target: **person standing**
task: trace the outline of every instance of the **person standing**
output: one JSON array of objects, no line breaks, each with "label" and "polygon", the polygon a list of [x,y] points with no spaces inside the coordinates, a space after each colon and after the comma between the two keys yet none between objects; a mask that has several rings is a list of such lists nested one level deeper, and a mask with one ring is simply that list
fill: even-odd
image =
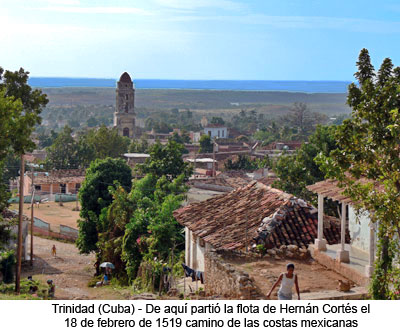
[{"label": "person standing", "polygon": [[56,257],[56,247],[53,243],[52,252],[53,257]]},{"label": "person standing", "polygon": [[272,287],[268,294],[267,293],[267,297],[269,300],[271,294],[278,284],[281,283],[280,290],[279,288],[278,295],[278,299],[281,300],[292,300],[292,289],[294,285],[298,296],[298,300],[300,300],[300,295],[298,283],[298,278],[296,274],[294,274],[294,270],[295,268],[294,264],[290,263],[287,266],[287,272],[280,275],[278,279]]}]

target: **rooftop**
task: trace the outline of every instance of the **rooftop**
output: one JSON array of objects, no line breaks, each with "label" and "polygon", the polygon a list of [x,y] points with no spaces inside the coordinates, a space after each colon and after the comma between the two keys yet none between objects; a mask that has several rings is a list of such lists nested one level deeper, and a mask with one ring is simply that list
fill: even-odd
[{"label": "rooftop", "polygon": [[[232,250],[245,248],[246,244],[263,243],[269,248],[292,244],[300,246],[305,246],[314,241],[317,234],[317,210],[308,204],[280,190],[269,187],[254,181],[227,194],[220,195],[199,203],[195,203],[179,209],[174,212],[174,216],[179,223],[187,227],[196,235],[216,248]],[[340,242],[340,225],[335,218],[325,219],[324,234],[329,244]]]},{"label": "rooftop", "polygon": [[131,83],[132,81],[130,75],[126,72],[124,72],[121,76],[119,80],[121,82],[127,83]]},{"label": "rooftop", "polygon": [[[38,173],[34,178],[34,184],[43,184],[66,183],[82,183],[85,178],[85,170],[81,169],[72,169],[70,170],[56,170],[46,173]],[[30,173],[26,173],[28,177],[31,177]]]}]

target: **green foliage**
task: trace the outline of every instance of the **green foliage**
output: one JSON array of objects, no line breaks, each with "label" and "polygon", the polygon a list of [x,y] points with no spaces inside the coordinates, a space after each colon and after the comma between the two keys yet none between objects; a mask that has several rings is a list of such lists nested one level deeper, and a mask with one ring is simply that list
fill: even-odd
[{"label": "green foliage", "polygon": [[256,251],[262,256],[264,256],[266,254],[267,250],[264,244],[258,244],[256,247]]},{"label": "green foliage", "polygon": [[237,159],[231,160],[233,159],[228,159],[224,164],[224,168],[227,170],[236,170],[253,171],[257,169],[262,168],[271,167],[271,162],[268,156],[264,157],[261,161],[261,159],[253,159],[246,155],[239,155],[238,154]]},{"label": "green foliage", "polygon": [[144,138],[143,138],[139,140],[133,139],[128,149],[129,153],[147,153],[149,149],[149,145],[147,140]]},{"label": "green foliage", "polygon": [[289,128],[293,128],[297,130],[297,136],[293,139],[299,140],[303,140],[307,138],[315,129],[318,124],[323,124],[327,122],[327,116],[319,113],[311,112],[308,107],[306,103],[299,102],[295,102],[292,107],[289,114],[282,117],[283,123]]},{"label": "green foliage", "polygon": [[[400,231],[400,205],[398,199],[398,195],[400,191],[400,159],[399,155],[400,121],[399,107],[400,79],[400,67],[394,68],[390,58],[384,60],[376,75],[367,50],[362,49],[357,63],[358,69],[355,75],[360,85],[350,84],[347,102],[353,110],[351,119],[344,120],[343,124],[337,128],[335,135],[339,147],[329,154],[321,154],[316,158],[327,177],[339,180],[339,185],[345,189],[345,193],[354,200],[356,209],[363,209],[367,211],[373,223],[379,222],[378,227],[379,240],[373,280],[371,287],[372,296],[376,299],[399,298],[399,287],[400,275],[399,271],[400,251],[399,243]],[[363,182],[358,181],[363,178]]]},{"label": "green foliage", "polygon": [[79,222],[79,236],[77,240],[77,246],[82,253],[89,253],[98,249],[96,245],[98,239],[97,225],[99,222],[99,216],[103,209],[109,206],[113,200],[112,195],[108,189],[116,183],[120,184],[127,192],[131,187],[132,181],[131,170],[122,159],[116,159],[108,158],[102,160],[98,159],[91,163],[87,170],[85,179],[79,191],[79,197],[81,205],[80,217],[82,218]]},{"label": "green foliage", "polygon": [[31,134],[34,130],[36,125],[40,123],[41,120],[39,115],[48,102],[47,96],[37,89],[33,90],[28,84],[29,72],[24,71],[21,67],[19,71],[12,72],[7,70],[5,71],[0,66],[0,132],[2,135],[2,139],[0,142],[0,160],[4,159],[5,150],[11,149],[18,154],[22,154],[33,149],[35,145],[31,138]]},{"label": "green foliage", "polygon": [[213,144],[211,140],[211,136],[210,135],[202,134],[199,141],[200,144],[199,153],[212,153],[213,151]]},{"label": "green foliage", "polygon": [[7,284],[8,283],[12,283],[14,279],[14,267],[16,263],[16,258],[13,250],[8,250],[10,251],[5,251],[1,253],[0,254],[0,270],[3,276],[3,282]]},{"label": "green foliage", "polygon": [[189,163],[183,161],[182,156],[184,150],[184,146],[170,139],[169,139],[167,144],[163,145],[159,142],[158,142],[151,146],[149,150],[150,158],[146,159],[146,162],[137,166],[137,169],[143,174],[152,174],[159,178],[165,176],[170,181],[182,174],[184,175],[184,179],[187,180],[191,175],[193,171]]},{"label": "green foliage", "polygon": [[[325,175],[314,159],[321,153],[327,155],[338,147],[334,135],[336,130],[336,126],[317,126],[316,132],[309,137],[308,143],[304,144],[298,149],[294,155],[282,155],[277,161],[274,167],[274,170],[279,179],[272,185],[298,197],[314,203],[315,199],[314,194],[307,190],[306,186],[313,184],[320,181],[324,180]],[[327,207],[330,214],[337,215],[336,205],[327,202]]]},{"label": "green foliage", "polygon": [[[6,186],[9,180],[16,172],[16,170],[12,170],[14,161],[13,156],[20,156],[25,153],[34,149],[35,144],[31,138],[32,133],[41,120],[39,116],[42,110],[48,102],[47,96],[37,89],[32,90],[28,83],[28,78],[29,72],[25,72],[21,67],[19,71],[12,72],[10,71],[5,71],[0,66],[0,132],[1,136],[0,145],[0,213],[8,205],[7,201],[9,197]],[[0,238],[4,238],[1,234]],[[2,219],[0,214],[0,220]]]},{"label": "green foliage", "polygon": [[72,135],[73,131],[69,126],[65,126],[54,141],[52,145],[46,149],[47,151],[47,155],[45,163],[46,169],[53,169],[57,170],[64,169],[70,169],[87,167],[93,157],[93,151],[88,151],[86,145],[81,146],[79,142],[75,141]]},{"label": "green foliage", "polygon": [[225,123],[225,122],[222,117],[214,117],[216,116],[212,117],[211,121],[209,122],[212,124],[220,125],[224,125]]},{"label": "green foliage", "polygon": [[100,159],[104,159],[108,157],[115,158],[121,157],[124,153],[128,152],[128,148],[130,144],[129,138],[121,136],[119,136],[116,128],[109,129],[105,125],[101,125],[99,129],[91,129],[88,133],[84,135],[84,142],[86,142],[89,147],[93,148],[95,158]]}]

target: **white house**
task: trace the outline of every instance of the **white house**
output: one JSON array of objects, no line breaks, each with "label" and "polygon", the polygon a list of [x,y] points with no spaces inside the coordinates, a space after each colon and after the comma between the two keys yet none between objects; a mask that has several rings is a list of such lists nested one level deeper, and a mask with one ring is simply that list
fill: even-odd
[{"label": "white house", "polygon": [[[358,273],[366,278],[371,278],[374,267],[376,247],[376,224],[371,222],[368,212],[357,212],[351,199],[342,192],[345,190],[338,186],[338,181],[332,180],[325,180],[309,186],[306,188],[314,193],[318,194],[318,211],[319,215],[318,224],[318,237],[315,241],[314,249],[323,254],[331,256],[336,253],[335,259],[337,263],[334,269],[342,273],[346,276],[347,273]],[[320,231],[324,225],[323,212],[324,214],[324,198],[328,198],[332,200],[341,203],[341,221],[342,229],[347,226],[350,233],[350,242],[346,243],[343,234],[340,245],[327,246],[325,241]],[[348,278],[354,280],[354,276]]]},{"label": "white house", "polygon": [[215,124],[208,124],[208,125],[204,127],[204,134],[208,135],[212,138],[228,138],[228,130],[227,126],[223,125]]}]

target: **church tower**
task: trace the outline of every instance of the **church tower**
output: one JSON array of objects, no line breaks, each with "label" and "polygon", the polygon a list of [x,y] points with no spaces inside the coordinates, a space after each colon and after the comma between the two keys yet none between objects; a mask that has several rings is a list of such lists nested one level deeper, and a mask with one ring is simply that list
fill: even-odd
[{"label": "church tower", "polygon": [[134,102],[135,88],[130,76],[127,72],[124,72],[117,83],[116,96],[116,109],[114,115],[114,125],[118,130],[118,134],[122,136],[126,136],[130,138],[134,138],[135,121]]}]

